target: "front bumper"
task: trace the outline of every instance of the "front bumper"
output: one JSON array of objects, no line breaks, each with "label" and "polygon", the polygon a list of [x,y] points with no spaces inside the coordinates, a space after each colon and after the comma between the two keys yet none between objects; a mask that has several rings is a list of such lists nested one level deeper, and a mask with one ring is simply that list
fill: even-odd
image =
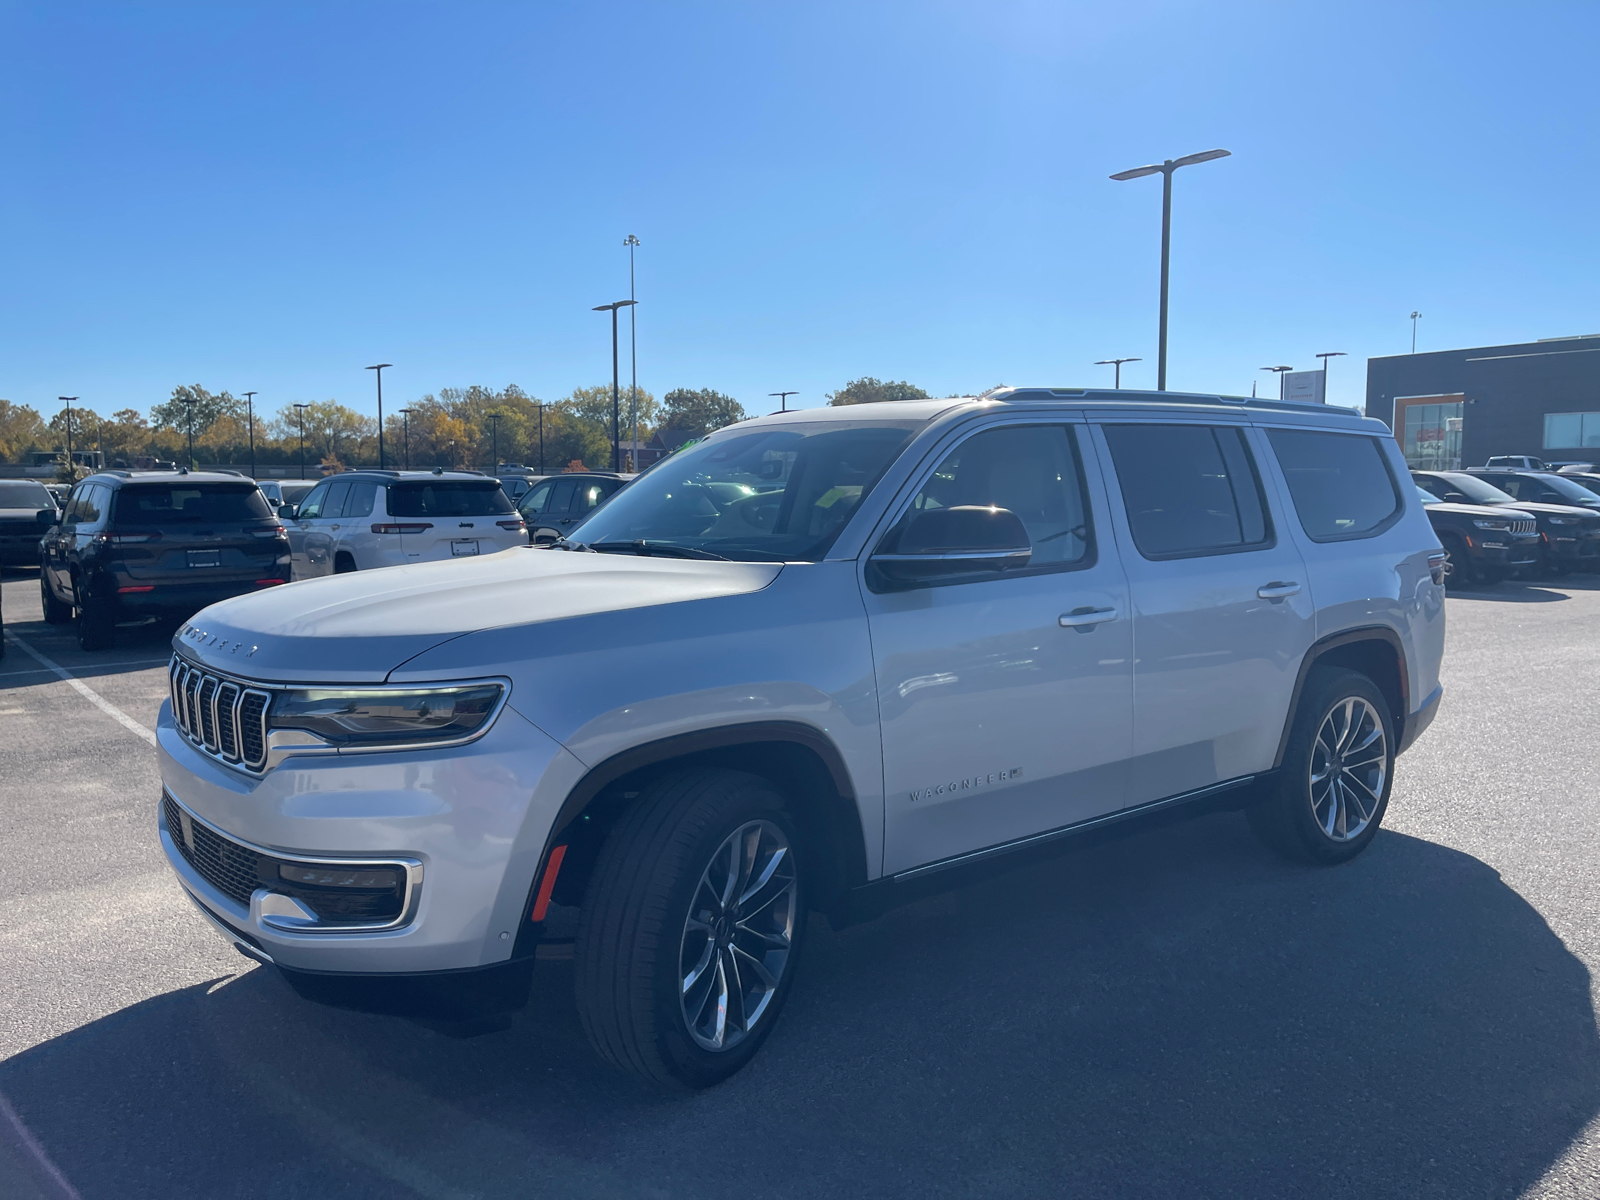
[{"label": "front bumper", "polygon": [[[160,806],[159,834],[163,850],[185,891],[229,937],[286,970],[327,974],[396,975],[480,968],[510,960],[548,830],[562,800],[583,773],[582,763],[507,706],[486,735],[467,745],[434,750],[289,758],[258,778],[201,754],[173,725],[169,702],[163,704],[156,733],[163,786],[179,807]],[[269,862],[347,864],[356,870],[398,863],[415,867],[401,919],[362,929],[306,919],[293,902],[294,888],[267,884],[268,870],[247,902],[249,882],[222,890],[177,845],[185,831],[169,828],[168,811],[186,815]]]}]

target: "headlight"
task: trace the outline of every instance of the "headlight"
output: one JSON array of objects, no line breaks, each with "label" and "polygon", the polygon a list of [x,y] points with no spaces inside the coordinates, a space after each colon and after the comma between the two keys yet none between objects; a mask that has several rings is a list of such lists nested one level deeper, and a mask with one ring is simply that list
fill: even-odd
[{"label": "headlight", "polygon": [[333,746],[352,749],[374,749],[392,746],[463,741],[483,732],[499,708],[505,689],[501,683],[472,684],[406,688],[310,688],[286,690],[275,695],[267,716],[268,730],[308,731]]},{"label": "headlight", "polygon": [[1573,517],[1561,517],[1553,516],[1548,519],[1550,524],[1564,526],[1579,524],[1579,518]]},{"label": "headlight", "polygon": [[1479,529],[1505,531],[1510,529],[1510,523],[1502,520],[1488,519],[1474,519],[1473,524]]}]

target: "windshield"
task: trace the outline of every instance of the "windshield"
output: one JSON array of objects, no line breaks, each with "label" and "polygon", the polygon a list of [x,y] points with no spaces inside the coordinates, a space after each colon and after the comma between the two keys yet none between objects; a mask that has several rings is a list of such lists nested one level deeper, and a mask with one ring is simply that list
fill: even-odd
[{"label": "windshield", "polygon": [[1457,491],[1466,497],[1468,501],[1482,504],[1515,503],[1514,497],[1475,476],[1459,473],[1450,473],[1442,476],[1450,490]]},{"label": "windshield", "polygon": [[129,486],[121,490],[116,501],[115,524],[120,527],[141,526],[165,526],[175,524],[233,524],[270,518],[273,513],[255,483],[242,485],[218,484],[173,484]]},{"label": "windshield", "polygon": [[503,515],[512,513],[513,507],[496,479],[480,480],[442,480],[427,482],[407,482],[390,485],[388,496],[388,514],[397,517],[415,517],[438,516],[446,517]]},{"label": "windshield", "polygon": [[29,481],[0,481],[0,509],[18,509],[36,512],[43,509],[56,507],[54,499],[45,487],[41,484]]},{"label": "windshield", "polygon": [[569,535],[571,539],[602,550],[680,551],[747,561],[815,561],[823,556],[850,517],[922,422],[850,423],[812,422],[769,426],[721,436],[679,452],[634,481]]},{"label": "windshield", "polygon": [[1600,495],[1576,482],[1568,478],[1553,474],[1542,477],[1542,481],[1564,498],[1581,505],[1590,506],[1600,505]]},{"label": "windshield", "polygon": [[1417,485],[1416,490],[1421,501],[1425,506],[1437,504],[1441,503],[1440,499]]}]

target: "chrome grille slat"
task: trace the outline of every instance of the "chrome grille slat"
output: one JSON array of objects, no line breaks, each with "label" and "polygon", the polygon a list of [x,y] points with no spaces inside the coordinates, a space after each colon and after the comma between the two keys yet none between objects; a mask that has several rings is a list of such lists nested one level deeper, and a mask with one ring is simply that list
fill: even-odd
[{"label": "chrome grille slat", "polygon": [[260,771],[266,763],[266,715],[272,693],[241,680],[206,671],[175,654],[169,669],[174,724],[193,745],[216,758],[251,771]]}]

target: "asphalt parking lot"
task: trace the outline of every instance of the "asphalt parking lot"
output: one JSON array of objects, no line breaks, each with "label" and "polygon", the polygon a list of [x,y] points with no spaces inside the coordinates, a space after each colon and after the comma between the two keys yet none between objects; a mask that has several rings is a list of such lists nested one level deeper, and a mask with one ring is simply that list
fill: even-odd
[{"label": "asphalt parking lot", "polygon": [[0,1196],[21,1197],[926,1196],[1594,1197],[1600,1194],[1600,1050],[1591,973],[1600,963],[1600,834],[1595,764],[1600,703],[1600,579],[1512,585],[1450,598],[1445,704],[1434,727],[1400,763],[1385,831],[1359,861],[1330,871],[1288,866],[1257,845],[1239,814],[1220,813],[1057,858],[837,933],[817,919],[783,1024],[748,1071],[703,1095],[661,1094],[598,1064],[583,1041],[570,1001],[570,964],[541,961],[535,999],[509,1030],[461,1041],[401,1020],[316,1008],[213,936],[181,895],[155,844],[157,774],[151,745],[93,699],[151,727],[164,692],[168,627],[124,632],[114,653],[82,654],[67,631],[41,623],[34,572],[6,572],[5,628],[87,688],[88,695],[12,643],[0,668]]}]

